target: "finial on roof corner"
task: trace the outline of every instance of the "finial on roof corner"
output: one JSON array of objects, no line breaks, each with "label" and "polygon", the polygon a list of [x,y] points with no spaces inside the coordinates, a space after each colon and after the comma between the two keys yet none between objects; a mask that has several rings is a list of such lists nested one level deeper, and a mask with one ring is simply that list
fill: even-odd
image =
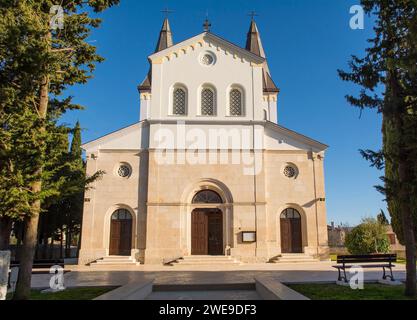
[{"label": "finial on roof corner", "polygon": [[209,20],[209,14],[207,9],[206,14],[206,18],[203,25],[204,31],[205,32],[210,32],[210,29],[212,25],[211,24]]},{"label": "finial on roof corner", "polygon": [[174,13],[174,11],[169,9],[170,8],[166,8],[160,11],[163,13],[164,13],[166,19],[168,18],[169,14]]},{"label": "finial on roof corner", "polygon": [[209,20],[207,19],[206,19],[203,25],[205,33],[206,32],[210,32],[210,29],[212,25],[211,24]]},{"label": "finial on roof corner", "polygon": [[252,11],[248,13],[249,14],[247,15],[251,17],[251,21],[254,21],[256,16],[260,16],[253,10]]}]

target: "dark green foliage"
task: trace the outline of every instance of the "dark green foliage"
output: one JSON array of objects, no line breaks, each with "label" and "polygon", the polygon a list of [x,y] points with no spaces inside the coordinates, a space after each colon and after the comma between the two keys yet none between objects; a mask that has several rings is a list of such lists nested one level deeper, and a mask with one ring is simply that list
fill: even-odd
[{"label": "dark green foliage", "polygon": [[86,177],[85,172],[85,164],[82,157],[81,140],[81,128],[78,121],[72,132],[72,140],[70,148],[68,148],[68,139],[65,140],[66,144],[65,150],[61,153],[61,157],[54,163],[55,169],[51,168],[47,168],[49,172],[53,172],[49,180],[50,182],[58,187],[56,195],[51,196],[42,204],[43,213],[40,218],[40,242],[46,243],[48,238],[61,237],[64,233],[66,237],[65,247],[67,253],[63,253],[63,257],[69,257],[69,251],[72,241],[76,235],[78,237],[81,230],[81,226],[83,209],[84,191],[92,182],[101,177],[104,172],[100,171],[96,172],[93,176]]},{"label": "dark green foliage", "polygon": [[381,208],[381,212],[377,215],[377,220],[380,224],[384,225],[388,225],[390,224],[387,218],[386,217],[385,213]]},{"label": "dark green foliage", "polygon": [[[93,17],[90,10],[99,12],[118,3],[118,0],[39,1],[26,1],[0,0],[0,203],[0,217],[6,215],[18,220],[27,214],[31,214],[33,202],[57,195],[62,179],[48,181],[60,168],[56,164],[62,153],[66,153],[68,129],[55,123],[65,111],[82,108],[72,102],[72,98],[61,95],[68,86],[85,83],[91,77],[96,63],[104,60],[96,52],[96,48],[86,41],[92,29],[100,26],[100,19]],[[63,5],[65,16],[64,30],[51,31],[49,27],[50,15],[50,7],[56,4]],[[46,117],[42,116],[39,111],[40,89],[46,75],[50,78],[48,85],[50,97]],[[29,185],[40,179],[44,182],[42,192],[33,193]]]},{"label": "dark green foliage", "polygon": [[[70,129],[57,125],[58,118],[69,110],[82,108],[74,103],[70,97],[63,97],[65,89],[73,85],[86,83],[92,76],[96,64],[104,60],[97,54],[96,48],[87,41],[92,29],[99,27],[100,21],[95,14],[119,3],[119,0],[62,0],[58,1],[44,0],[28,1],[0,0],[0,203],[0,219],[7,217],[23,222],[25,228],[19,276],[15,298],[26,299],[30,296],[30,284],[32,261],[36,244],[39,216],[42,210],[56,203],[56,199],[65,197],[80,189],[79,173],[81,169],[79,160],[73,161],[69,158],[65,158],[68,153],[67,135]],[[64,30],[50,30],[51,15],[50,10],[53,5],[61,5],[64,11]]]},{"label": "dark green foliage", "polygon": [[370,47],[366,49],[366,54],[364,58],[352,57],[349,72],[339,71],[339,75],[343,80],[352,82],[361,86],[360,94],[356,97],[350,95],[346,98],[351,104],[361,109],[367,108],[376,109],[383,117],[383,150],[375,151],[367,150],[361,152],[364,157],[371,162],[371,165],[381,169],[385,168],[385,176],[381,178],[384,184],[376,188],[385,194],[392,221],[392,225],[401,243],[406,246],[407,266],[407,276],[406,295],[416,295],[416,260],[417,216],[417,0],[362,0],[361,3],[367,13],[375,17],[375,37],[369,40]]},{"label": "dark green foliage", "polygon": [[350,254],[356,254],[360,255],[365,254],[384,253],[388,253],[390,248],[389,241],[386,232],[387,232],[386,225],[382,224],[376,219],[368,218],[363,220],[361,224],[354,228],[346,235],[345,244]]}]

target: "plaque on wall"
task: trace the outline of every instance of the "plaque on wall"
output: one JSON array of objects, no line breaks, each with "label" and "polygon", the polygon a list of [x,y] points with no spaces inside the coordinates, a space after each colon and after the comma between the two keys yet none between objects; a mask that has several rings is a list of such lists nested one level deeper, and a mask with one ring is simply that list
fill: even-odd
[{"label": "plaque on wall", "polygon": [[247,243],[257,242],[256,241],[256,232],[242,232],[242,242]]}]

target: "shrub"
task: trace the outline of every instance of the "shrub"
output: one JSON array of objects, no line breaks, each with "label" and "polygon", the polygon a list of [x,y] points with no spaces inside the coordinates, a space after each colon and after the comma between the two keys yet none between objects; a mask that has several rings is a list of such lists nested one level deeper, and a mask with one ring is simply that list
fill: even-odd
[{"label": "shrub", "polygon": [[367,218],[362,220],[361,224],[354,228],[346,237],[345,244],[348,250],[352,254],[363,254],[384,253],[388,253],[390,249],[390,245],[387,234],[387,227],[376,219],[371,218]]}]

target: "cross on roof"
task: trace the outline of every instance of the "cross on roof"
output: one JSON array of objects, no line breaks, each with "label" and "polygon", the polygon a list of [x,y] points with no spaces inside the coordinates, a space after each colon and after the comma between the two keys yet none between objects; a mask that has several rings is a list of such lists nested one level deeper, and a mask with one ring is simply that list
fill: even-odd
[{"label": "cross on roof", "polygon": [[203,25],[204,29],[205,32],[209,32],[210,30],[211,24],[208,19],[207,17]]},{"label": "cross on roof", "polygon": [[165,10],[161,10],[162,13],[164,13],[166,18],[167,18],[169,14],[174,12],[174,11],[167,8],[163,9]]},{"label": "cross on roof", "polygon": [[256,16],[260,16],[254,11],[250,11],[252,12],[249,12],[248,16],[250,16],[253,21]]}]

